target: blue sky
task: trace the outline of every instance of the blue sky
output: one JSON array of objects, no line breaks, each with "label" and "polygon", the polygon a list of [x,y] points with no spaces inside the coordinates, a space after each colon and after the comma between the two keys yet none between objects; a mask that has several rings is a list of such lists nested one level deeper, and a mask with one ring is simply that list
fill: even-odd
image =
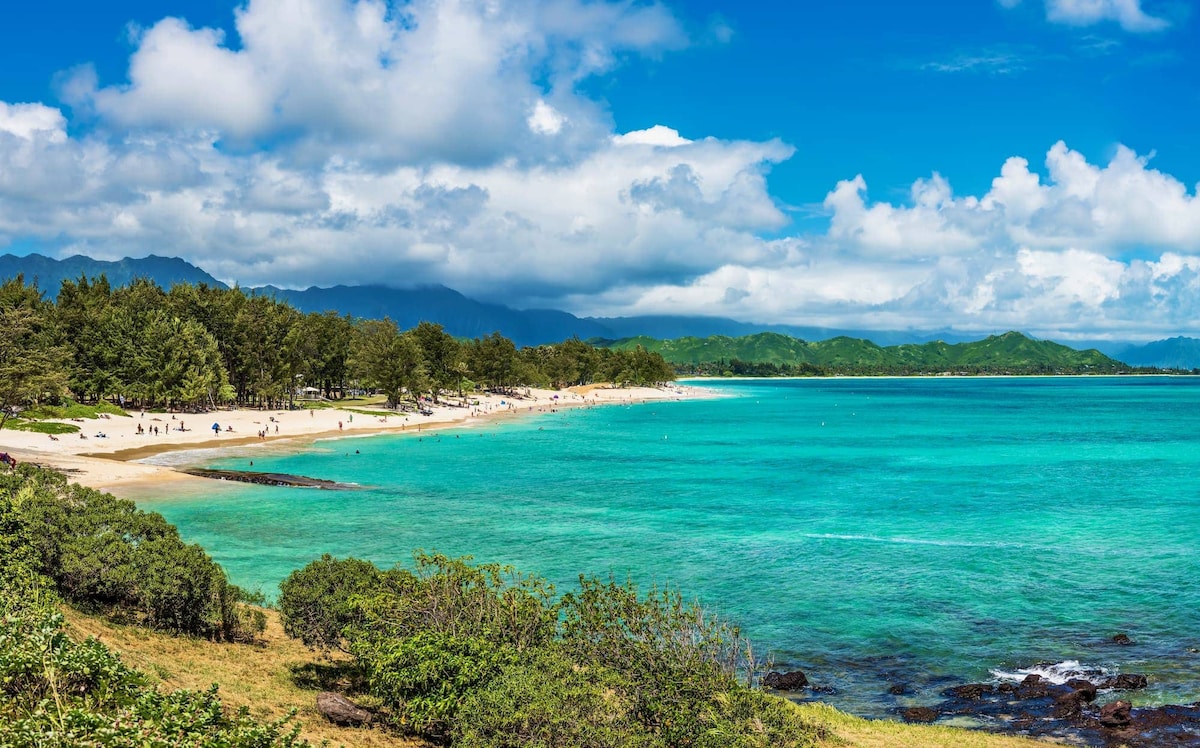
[{"label": "blue sky", "polygon": [[1151,338],[1200,333],[1200,77],[1196,6],[1183,0],[987,0],[929,3],[607,2],[592,0],[252,0],[185,2],[53,3],[0,10],[0,251],[112,257],[180,255],[225,280],[295,286],[382,282],[398,286],[433,282],[516,306],[554,306],[585,314],[713,314],[754,321],[885,329],[1021,330],[1062,338]]}]

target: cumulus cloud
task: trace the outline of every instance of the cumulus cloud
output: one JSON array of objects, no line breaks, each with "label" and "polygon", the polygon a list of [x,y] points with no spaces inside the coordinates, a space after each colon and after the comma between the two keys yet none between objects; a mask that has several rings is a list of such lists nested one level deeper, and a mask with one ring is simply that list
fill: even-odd
[{"label": "cumulus cloud", "polygon": [[[1104,22],[1116,22],[1126,31],[1138,33],[1161,31],[1169,27],[1170,23],[1166,19],[1148,14],[1142,7],[1142,0],[1045,0],[1046,16],[1049,21],[1075,26],[1089,26]],[[999,0],[1000,4],[1007,8],[1013,8],[1020,4],[1021,0]]]},{"label": "cumulus cloud", "polygon": [[476,296],[523,306],[556,306],[593,314],[675,313],[720,314],[750,321],[867,328],[1023,329],[1040,334],[1095,334],[1097,330],[1200,331],[1200,207],[1195,188],[1152,166],[1152,156],[1118,146],[1108,163],[1094,163],[1060,141],[1036,164],[1025,155],[1007,158],[983,195],[961,195],[939,174],[916,180],[903,200],[873,200],[863,173],[832,185],[823,202],[828,227],[798,234],[768,188],[769,169],[794,155],[790,144],[716,139],[662,125],[616,133],[603,106],[580,92],[579,81],[614,68],[625,54],[655,55],[688,42],[664,6],[620,0],[418,0],[398,7],[371,0],[252,0],[237,15],[237,40],[169,18],[137,34],[126,83],[101,85],[90,69],[77,70],[64,87],[85,126],[70,123],[62,110],[39,103],[0,104],[0,245],[33,242],[62,255],[82,253],[109,259],[153,253],[180,255],[227,281],[299,287],[340,283],[441,283]]},{"label": "cumulus cloud", "polygon": [[486,163],[515,154],[534,159],[570,154],[608,125],[596,104],[574,92],[577,82],[612,69],[625,54],[655,55],[687,44],[687,37],[674,16],[659,4],[584,0],[420,0],[393,5],[377,0],[251,0],[236,16],[237,45],[217,30],[191,27],[180,18],[166,18],[138,34],[125,83],[101,86],[90,69],[80,70],[61,87],[74,105],[96,112],[103,122],[122,128],[215,131],[236,147],[291,144],[295,155],[314,162],[337,154],[363,160]]}]

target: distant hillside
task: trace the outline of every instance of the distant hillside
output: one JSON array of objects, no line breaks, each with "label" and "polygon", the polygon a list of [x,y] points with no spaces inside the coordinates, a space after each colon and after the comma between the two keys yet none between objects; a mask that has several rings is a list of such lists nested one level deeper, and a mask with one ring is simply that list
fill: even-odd
[{"label": "distant hillside", "polygon": [[607,335],[607,329],[595,322],[581,319],[565,312],[553,310],[516,310],[506,306],[476,301],[444,286],[430,286],[408,289],[393,289],[380,286],[340,286],[299,290],[280,289],[269,286],[255,289],[254,293],[267,293],[287,301],[303,312],[322,312],[331,310],[357,317],[374,318],[390,317],[403,328],[412,327],[423,321],[439,322],[450,334],[461,337],[479,337],[498,330],[521,346],[558,342],[576,336],[583,338]]},{"label": "distant hillside", "polygon": [[1147,344],[1128,346],[1119,353],[1121,359],[1133,365],[1169,369],[1181,369],[1188,370],[1200,368],[1200,339],[1185,337],[1174,337],[1168,339],[1156,341]]},{"label": "distant hillside", "polygon": [[[477,337],[497,330],[521,346],[558,342],[571,337],[627,341],[644,340],[666,345],[679,362],[692,364],[728,360],[787,366],[804,363],[810,366],[983,366],[925,346],[951,346],[967,339],[949,331],[875,331],[748,323],[720,317],[656,315],[652,316],[581,318],[564,311],[544,309],[518,310],[501,304],[478,301],[441,285],[402,289],[371,285],[292,290],[273,287],[245,288],[250,292],[276,295],[305,313],[330,311],[366,318],[390,317],[406,328],[423,320],[438,323],[458,337]],[[64,280],[105,275],[112,286],[124,286],[137,277],[148,278],[166,289],[180,282],[228,287],[205,271],[181,259],[153,256],[107,262],[76,255],[62,261],[36,254],[23,257],[7,254],[0,256],[0,281],[21,274],[53,298]],[[1149,366],[1200,366],[1200,352],[1194,339],[1179,338],[1161,343],[1173,343],[1179,354],[1148,351],[1142,356],[1132,347],[1123,359]],[[901,346],[912,343],[921,351],[887,353],[879,346]],[[1056,365],[1052,356],[1047,364],[1038,364],[1036,356],[1025,365]],[[1109,353],[1123,345],[1110,342]],[[735,343],[754,338],[752,343]]]},{"label": "distant hillside", "polygon": [[841,328],[789,325],[747,323],[725,318],[697,316],[648,315],[633,317],[601,317],[585,318],[599,324],[610,332],[604,337],[615,339],[642,336],[666,340],[687,337],[725,336],[736,337],[768,332],[806,340],[825,340],[837,337],[869,339],[881,345],[893,345],[905,343],[919,343],[943,340],[950,342],[963,342],[972,338],[949,330],[925,331],[850,330]]},{"label": "distant hillside", "polygon": [[103,274],[113,287],[124,286],[136,278],[148,278],[165,289],[182,282],[197,284],[202,283],[221,288],[228,287],[204,271],[181,259],[151,255],[144,258],[125,258],[115,261],[102,261],[79,255],[59,260],[35,254],[20,257],[10,254],[0,255],[0,281],[23,274],[27,283],[36,282],[37,287],[51,298],[56,297],[63,280],[78,280],[82,275],[94,280]]},{"label": "distant hillside", "polygon": [[754,374],[821,373],[936,373],[954,372],[977,373],[1107,373],[1129,368],[1122,363],[1094,350],[1080,351],[1049,341],[1034,340],[1015,331],[973,342],[949,344],[941,341],[883,347],[866,340],[843,337],[812,343],[772,332],[740,337],[715,336],[704,338],[688,337],[672,340],[638,337],[596,343],[627,351],[638,346],[661,353],[667,361],[698,373],[720,374],[725,372]]}]

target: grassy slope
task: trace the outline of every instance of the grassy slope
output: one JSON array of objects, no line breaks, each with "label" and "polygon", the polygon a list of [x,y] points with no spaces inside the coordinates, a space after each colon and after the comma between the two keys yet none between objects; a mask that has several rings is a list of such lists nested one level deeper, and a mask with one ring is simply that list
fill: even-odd
[{"label": "grassy slope", "polygon": [[427,743],[397,737],[380,730],[340,728],[331,724],[316,712],[315,701],[319,688],[303,689],[294,683],[292,668],[323,664],[318,655],[284,634],[277,613],[267,610],[268,627],[259,645],[219,644],[197,639],[174,637],[131,626],[122,626],[68,609],[64,610],[72,636],[82,639],[91,635],[121,655],[126,663],[140,670],[165,689],[206,689],[214,683],[219,684],[222,701],[232,707],[248,706],[254,717],[272,719],[282,717],[291,709],[296,709],[303,736],[316,746],[326,739],[331,746],[348,746],[368,748],[424,748]]},{"label": "grassy slope", "polygon": [[[382,731],[341,728],[331,725],[315,711],[316,688],[300,688],[293,680],[292,669],[322,664],[313,652],[283,634],[277,613],[267,610],[268,626],[261,645],[215,644],[207,641],[173,637],[130,626],[115,625],[102,619],[67,609],[66,613],[71,633],[78,638],[94,636],[165,688],[203,689],[218,682],[223,702],[232,707],[248,706],[255,717],[277,718],[296,708],[303,735],[315,745],[326,739],[330,745],[372,748],[427,748],[424,742],[395,737]],[[825,727],[834,738],[822,742],[821,748],[1030,748],[1044,743],[944,727],[930,727],[855,718],[821,704],[806,704],[798,706],[808,721]]]}]

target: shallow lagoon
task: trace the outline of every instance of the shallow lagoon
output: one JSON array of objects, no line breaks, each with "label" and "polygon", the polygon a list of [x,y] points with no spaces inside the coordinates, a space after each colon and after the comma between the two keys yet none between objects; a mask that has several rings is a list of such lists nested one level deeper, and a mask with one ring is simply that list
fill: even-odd
[{"label": "shallow lagoon", "polygon": [[[1066,661],[1152,675],[1152,688],[1132,695],[1136,704],[1200,700],[1200,379],[1119,378],[757,380],[708,384],[727,398],[562,411],[431,434],[323,441],[294,453],[256,447],[208,461],[212,467],[262,469],[361,484],[361,491],[328,491],[217,483],[192,496],[137,496],[142,505],[161,512],[228,569],[235,582],[273,595],[284,575],[322,553],[366,557],[382,565],[407,561],[414,547],[512,564],[570,587],[580,572],[675,585],[738,623],[777,664],[803,668],[813,681],[839,689],[828,701],[863,715],[882,716],[901,704],[930,702],[948,682],[985,679],[1042,662]],[[915,695],[885,696],[888,684],[911,683]],[[1122,631],[1138,644],[1119,648],[1106,641]]]}]

